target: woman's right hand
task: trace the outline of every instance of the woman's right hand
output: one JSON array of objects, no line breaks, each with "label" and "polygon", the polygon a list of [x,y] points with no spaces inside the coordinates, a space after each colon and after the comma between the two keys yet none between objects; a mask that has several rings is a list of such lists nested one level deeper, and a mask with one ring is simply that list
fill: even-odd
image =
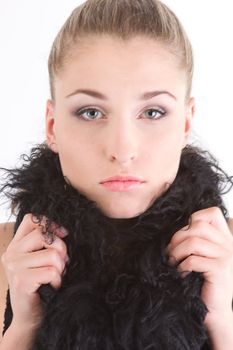
[{"label": "woman's right hand", "polygon": [[[42,226],[34,221],[32,214],[26,214],[23,219],[7,249],[2,256],[2,263],[5,271],[9,286],[11,304],[13,312],[13,319],[12,324],[31,328],[36,327],[40,324],[43,314],[38,288],[43,284],[50,284],[56,289],[60,288],[62,275],[66,263],[68,259],[66,245],[62,239],[69,233],[66,230],[53,224],[54,242],[46,242],[42,233]],[[47,218],[43,217],[42,223]]]}]

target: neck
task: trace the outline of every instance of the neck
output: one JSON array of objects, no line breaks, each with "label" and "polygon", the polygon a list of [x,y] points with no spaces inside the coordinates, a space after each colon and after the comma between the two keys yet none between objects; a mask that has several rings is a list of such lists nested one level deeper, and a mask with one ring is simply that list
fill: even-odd
[{"label": "neck", "polygon": [[128,228],[135,225],[138,222],[139,218],[137,215],[136,217],[128,218],[108,218],[108,221],[115,227],[120,229],[127,228]]}]

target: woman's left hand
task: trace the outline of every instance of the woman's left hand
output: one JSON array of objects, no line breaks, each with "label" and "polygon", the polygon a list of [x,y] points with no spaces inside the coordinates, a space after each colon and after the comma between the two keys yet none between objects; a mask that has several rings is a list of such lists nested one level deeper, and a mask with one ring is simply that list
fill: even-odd
[{"label": "woman's left hand", "polygon": [[178,271],[182,272],[182,277],[185,277],[189,272],[194,271],[203,273],[204,281],[201,293],[201,297],[209,311],[206,316],[204,324],[212,329],[218,327],[219,323],[223,324],[224,320],[233,322],[232,302],[233,296],[233,236],[221,211],[218,207],[211,207],[211,208],[200,210],[191,215],[192,219],[190,227],[186,226],[174,234],[167,248],[167,252],[169,256],[169,262],[177,267]]}]

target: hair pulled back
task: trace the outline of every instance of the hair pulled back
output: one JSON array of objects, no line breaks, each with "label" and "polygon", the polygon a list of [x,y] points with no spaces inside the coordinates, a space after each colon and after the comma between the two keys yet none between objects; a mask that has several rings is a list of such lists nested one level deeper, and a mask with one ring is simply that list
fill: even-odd
[{"label": "hair pulled back", "polygon": [[88,39],[88,36],[94,36],[109,35],[125,41],[133,38],[137,36],[143,36],[162,43],[177,59],[178,66],[186,72],[187,81],[186,100],[190,95],[192,86],[193,68],[193,56],[192,47],[187,35],[182,25],[176,15],[164,4],[158,0],[88,0],[74,9],[58,33],[53,43],[49,57],[48,64],[50,86],[51,98],[55,99],[54,88],[54,79],[64,67],[69,60],[73,49],[78,47],[79,42],[83,39]]}]

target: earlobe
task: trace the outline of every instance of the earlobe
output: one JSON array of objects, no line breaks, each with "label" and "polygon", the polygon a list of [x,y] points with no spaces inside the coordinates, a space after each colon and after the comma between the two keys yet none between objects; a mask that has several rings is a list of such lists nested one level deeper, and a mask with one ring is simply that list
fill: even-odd
[{"label": "earlobe", "polygon": [[55,130],[55,120],[54,107],[54,103],[52,100],[48,100],[46,104],[46,141],[49,148],[56,153],[58,152],[57,148]]}]

